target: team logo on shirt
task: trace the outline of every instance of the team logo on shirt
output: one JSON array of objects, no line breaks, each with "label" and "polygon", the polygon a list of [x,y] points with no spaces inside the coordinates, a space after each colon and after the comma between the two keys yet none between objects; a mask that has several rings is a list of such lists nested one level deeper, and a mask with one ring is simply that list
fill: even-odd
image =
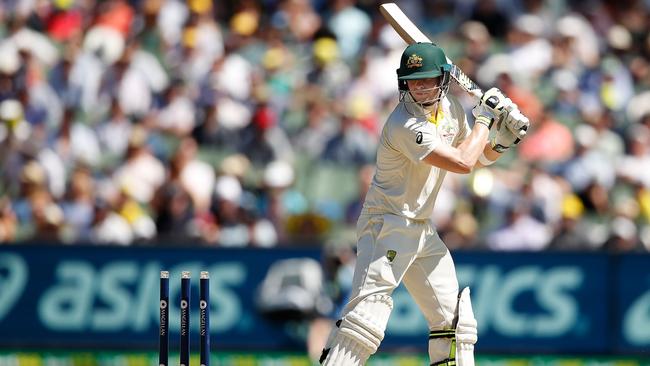
[{"label": "team logo on shirt", "polygon": [[457,134],[459,129],[451,124],[446,124],[440,127],[440,136],[449,144],[451,144],[454,138]]},{"label": "team logo on shirt", "polygon": [[423,63],[422,64],[423,58],[419,56],[416,54],[412,54],[408,59],[406,63],[406,67],[409,68],[418,67],[422,67]]},{"label": "team logo on shirt", "polygon": [[394,250],[388,250],[386,254],[386,256],[390,263],[392,263],[396,256],[397,252]]},{"label": "team logo on shirt", "polygon": [[416,135],[416,142],[417,144],[421,144],[423,140],[423,133],[420,131],[418,131]]}]

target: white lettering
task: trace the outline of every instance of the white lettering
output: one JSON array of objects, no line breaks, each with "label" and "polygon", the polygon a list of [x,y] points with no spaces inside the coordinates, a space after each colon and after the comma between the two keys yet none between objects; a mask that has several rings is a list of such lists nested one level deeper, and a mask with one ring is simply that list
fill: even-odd
[{"label": "white lettering", "polygon": [[220,263],[219,265],[215,265],[210,268],[210,293],[214,295],[210,304],[210,308],[218,321],[211,322],[210,327],[211,332],[229,330],[242,321],[242,308],[239,296],[230,287],[237,287],[244,283],[246,275],[246,268],[240,263]]},{"label": "white lettering", "polygon": [[530,266],[522,266],[512,271],[505,276],[500,291],[495,295],[494,320],[493,327],[500,333],[510,335],[515,334],[522,335],[529,332],[530,323],[526,316],[517,312],[512,308],[518,295],[527,290],[533,289],[537,281],[540,280],[540,269]]},{"label": "white lettering", "polygon": [[0,254],[0,322],[9,313],[22,294],[28,279],[28,268],[26,263],[20,256],[8,253]]},{"label": "white lettering", "polygon": [[583,279],[583,274],[578,267],[555,267],[543,274],[543,279],[540,281],[536,297],[539,304],[548,311],[548,315],[539,315],[535,320],[535,326],[533,330],[536,336],[543,337],[554,337],[562,335],[571,330],[575,323],[578,317],[579,310],[575,300],[571,295],[566,293],[566,291],[575,290],[581,286]]},{"label": "white lettering", "polygon": [[[583,274],[579,267],[565,266],[546,269],[540,266],[521,266],[505,273],[497,266],[482,266],[462,265],[457,267],[457,274],[461,287],[468,286],[472,287],[472,298],[473,308],[478,324],[479,333],[485,333],[491,329],[505,336],[514,337],[531,337],[544,338],[561,336],[575,328],[579,313],[578,303],[570,291],[580,288],[583,282]],[[388,332],[405,335],[410,335],[420,331],[425,323],[424,318],[416,305],[401,286],[393,293],[394,307],[388,326]],[[521,301],[533,301],[529,306],[522,307]]]},{"label": "white lettering", "polygon": [[57,284],[46,291],[39,301],[38,308],[39,317],[44,324],[48,327],[55,330],[82,330],[86,326],[88,318],[93,302],[93,285],[95,274],[91,265],[85,262],[71,261],[63,262],[57,267],[56,276],[58,280]]},{"label": "white lettering", "polygon": [[[133,310],[131,313],[132,316],[130,320],[131,326],[134,331],[139,332],[146,331],[151,325],[158,326],[159,318],[159,310],[158,305],[159,295],[159,272],[162,267],[160,263],[155,262],[151,262],[144,266],[139,278],[135,281],[138,285],[136,298],[132,304]],[[171,306],[168,304],[168,311]]]},{"label": "white lettering", "polygon": [[650,291],[647,291],[636,299],[630,306],[624,316],[623,323],[623,335],[628,343],[638,346],[646,346],[650,345]]},{"label": "white lettering", "polygon": [[138,280],[138,265],[134,262],[111,262],[103,268],[98,277],[99,282],[98,291],[98,298],[108,306],[97,307],[93,314],[92,323],[92,328],[97,330],[110,331],[118,330],[123,328],[125,324],[129,324],[129,311],[131,307],[131,294],[120,285],[123,283],[132,283]]}]

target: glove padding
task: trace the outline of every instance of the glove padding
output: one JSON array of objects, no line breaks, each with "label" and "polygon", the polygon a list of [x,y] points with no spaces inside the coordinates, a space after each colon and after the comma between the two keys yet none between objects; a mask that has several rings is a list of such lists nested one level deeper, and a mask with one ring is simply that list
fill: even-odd
[{"label": "glove padding", "polygon": [[516,136],[523,138],[526,134],[530,123],[527,117],[522,114],[518,107],[511,99],[506,97],[498,88],[491,88],[482,97],[474,108],[472,112],[478,122],[479,116],[483,116],[491,123],[500,119],[505,114],[509,115],[505,120],[507,128]]},{"label": "glove padding", "polygon": [[481,115],[493,122],[499,119],[503,113],[517,108],[510,99],[505,97],[503,93],[497,88],[492,88],[485,92],[472,111],[473,116],[478,120]]},{"label": "glove padding", "polygon": [[496,125],[497,131],[495,135],[490,141],[491,146],[494,151],[501,153],[503,152],[512,146],[518,144],[521,140],[518,136],[513,133],[508,127],[507,120],[510,118],[508,113],[504,115],[502,115]]},{"label": "glove padding", "polygon": [[508,130],[520,138],[523,138],[526,134],[530,124],[529,119],[521,113],[516,104],[512,103],[512,110],[508,111],[504,118],[504,122]]}]

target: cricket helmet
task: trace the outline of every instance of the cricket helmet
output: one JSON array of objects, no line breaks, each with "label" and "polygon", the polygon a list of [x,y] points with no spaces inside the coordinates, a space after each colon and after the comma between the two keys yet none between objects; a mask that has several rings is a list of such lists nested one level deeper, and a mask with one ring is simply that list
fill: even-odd
[{"label": "cricket helmet", "polygon": [[449,74],[451,67],[447,60],[443,50],[432,43],[415,43],[408,46],[402,54],[400,62],[400,66],[397,70],[398,80],[411,80],[437,77],[445,74]]},{"label": "cricket helmet", "polygon": [[449,88],[451,64],[447,60],[446,56],[441,48],[432,43],[419,42],[410,45],[405,49],[401,57],[400,66],[397,70],[398,81],[398,85],[400,92],[408,92],[407,80],[414,80],[441,77],[441,80],[438,86],[441,90],[438,100],[444,96]]}]

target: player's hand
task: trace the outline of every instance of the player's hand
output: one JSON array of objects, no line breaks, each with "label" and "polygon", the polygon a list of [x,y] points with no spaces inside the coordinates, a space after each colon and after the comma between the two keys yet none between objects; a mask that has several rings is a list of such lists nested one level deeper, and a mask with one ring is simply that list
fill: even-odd
[{"label": "player's hand", "polygon": [[494,137],[490,141],[491,146],[494,151],[501,153],[508,149],[512,146],[517,145],[521,140],[518,135],[515,135],[508,127],[506,122],[509,117],[507,113],[501,117],[497,123],[497,131]]},{"label": "player's hand", "polygon": [[475,107],[473,108],[472,113],[477,121],[487,118],[490,122],[490,126],[495,121],[499,119],[503,113],[516,109],[516,105],[497,88],[492,88],[485,92]]}]

